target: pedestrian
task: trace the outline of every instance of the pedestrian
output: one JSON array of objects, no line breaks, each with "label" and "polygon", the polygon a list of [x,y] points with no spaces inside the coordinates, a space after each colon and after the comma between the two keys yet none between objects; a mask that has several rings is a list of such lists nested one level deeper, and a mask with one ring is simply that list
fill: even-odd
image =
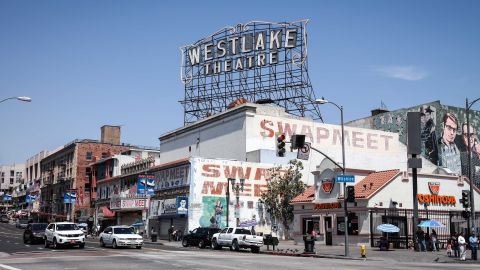
[{"label": "pedestrian", "polygon": [[452,238],[451,236],[454,253],[454,257],[458,257],[460,256],[458,240],[458,234],[452,234]]},{"label": "pedestrian", "polygon": [[168,240],[170,243],[173,237],[174,231],[174,226],[172,225],[168,230]]},{"label": "pedestrian", "polygon": [[424,251],[426,252],[425,235],[424,231],[420,228],[422,227],[418,227],[416,234],[418,246],[418,251]]},{"label": "pedestrian", "polygon": [[478,244],[479,242],[478,237],[477,237],[475,232],[472,232],[471,236],[469,238],[469,242],[471,250],[471,259],[473,260],[477,260],[477,256]]},{"label": "pedestrian", "polygon": [[461,261],[465,261],[466,259],[466,243],[465,239],[463,235],[463,232],[461,232],[458,236],[457,240],[458,242],[460,253],[460,259]]},{"label": "pedestrian", "polygon": [[437,244],[438,240],[437,231],[436,233],[435,229],[432,229],[431,237],[432,247],[432,251],[436,252],[438,251]]}]

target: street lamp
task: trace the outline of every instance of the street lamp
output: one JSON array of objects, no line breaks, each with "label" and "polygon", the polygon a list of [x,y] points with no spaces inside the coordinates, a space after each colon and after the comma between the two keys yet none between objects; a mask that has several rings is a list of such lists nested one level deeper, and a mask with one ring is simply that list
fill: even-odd
[{"label": "street lamp", "polygon": [[467,142],[468,164],[467,166],[468,170],[468,176],[470,183],[470,193],[471,215],[471,226],[472,230],[475,230],[475,207],[474,200],[473,185],[475,184],[473,178],[472,180],[471,171],[471,147],[470,138],[472,132],[474,132],[470,129],[469,114],[470,109],[480,98],[478,98],[473,101],[469,103],[468,98],[466,98],[466,108],[467,130]]},{"label": "street lamp", "polygon": [[6,98],[0,101],[0,103],[1,103],[8,100],[12,99],[16,99],[20,101],[29,102],[31,102],[32,99],[30,97],[24,96],[19,96],[17,97],[12,97]]},{"label": "street lamp", "polygon": [[[228,178],[227,181],[227,193],[226,191],[227,199],[227,216],[227,228],[229,225],[229,215],[230,195],[230,183],[231,181],[232,189],[235,193],[236,197],[236,202],[235,207],[236,209],[239,205],[239,193],[244,190],[245,179],[240,179],[240,183],[235,184],[236,180],[235,178]],[[240,225],[239,224],[239,217],[237,214],[236,221],[236,226]]]},{"label": "street lamp", "polygon": [[[340,106],[333,102],[327,100],[322,97],[323,98],[315,100],[315,103],[321,105],[328,103],[332,104],[337,107],[340,111],[341,122],[342,144],[342,166],[340,167],[342,170],[342,175],[345,175],[345,169],[346,171],[345,162],[345,139],[343,113],[343,106]],[[349,257],[348,236],[348,216],[347,203],[346,188],[346,184],[345,182],[343,186],[344,202],[344,216],[345,226],[345,257]]]}]

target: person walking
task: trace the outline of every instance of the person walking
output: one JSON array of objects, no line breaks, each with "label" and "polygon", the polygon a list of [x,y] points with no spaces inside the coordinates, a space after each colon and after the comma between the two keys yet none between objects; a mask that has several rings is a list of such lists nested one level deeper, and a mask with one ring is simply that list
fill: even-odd
[{"label": "person walking", "polygon": [[472,232],[471,236],[469,238],[469,242],[471,250],[471,259],[473,260],[477,260],[477,256],[478,244],[479,242],[478,237],[477,237],[475,232]]},{"label": "person walking", "polygon": [[431,238],[432,246],[432,250],[433,252],[437,252],[438,251],[437,247],[438,237],[436,232],[435,229],[432,229]]},{"label": "person walking", "polygon": [[417,241],[418,245],[418,251],[426,251],[425,238],[425,233],[419,226],[416,232]]},{"label": "person walking", "polygon": [[458,242],[460,253],[460,259],[461,261],[465,261],[466,259],[466,243],[465,239],[463,235],[463,232],[461,232],[458,236],[457,240]]}]

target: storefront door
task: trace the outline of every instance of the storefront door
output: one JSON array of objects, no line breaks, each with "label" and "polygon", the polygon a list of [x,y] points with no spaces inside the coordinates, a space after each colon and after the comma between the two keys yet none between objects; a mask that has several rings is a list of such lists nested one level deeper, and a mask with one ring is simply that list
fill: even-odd
[{"label": "storefront door", "polygon": [[325,216],[324,218],[324,222],[325,240],[325,244],[328,245],[332,245],[333,241],[332,240],[332,217],[328,216]]}]

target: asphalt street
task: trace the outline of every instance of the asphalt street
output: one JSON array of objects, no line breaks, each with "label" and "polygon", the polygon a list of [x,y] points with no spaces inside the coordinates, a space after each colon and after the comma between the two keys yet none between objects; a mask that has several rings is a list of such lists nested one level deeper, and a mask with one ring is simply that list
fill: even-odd
[{"label": "asphalt street", "polygon": [[[219,251],[208,249],[199,249],[195,247],[184,248],[176,246],[156,245],[146,244],[142,250],[125,248],[121,249],[101,248],[98,244],[98,239],[88,239],[85,249],[71,248],[65,248],[56,250],[50,249],[45,249],[41,243],[36,245],[23,244],[22,234],[23,230],[15,228],[12,224],[0,224],[0,269],[16,270],[67,269],[71,270],[78,269],[116,269],[116,270],[141,268],[142,270],[153,269],[268,269],[309,269],[400,269],[454,269],[460,266],[455,264],[398,262],[394,263],[381,260],[355,260],[300,257],[278,256],[266,254],[253,254],[248,251],[238,252],[233,252],[226,248]],[[478,265],[467,265],[461,265],[461,269],[478,269]]]}]

